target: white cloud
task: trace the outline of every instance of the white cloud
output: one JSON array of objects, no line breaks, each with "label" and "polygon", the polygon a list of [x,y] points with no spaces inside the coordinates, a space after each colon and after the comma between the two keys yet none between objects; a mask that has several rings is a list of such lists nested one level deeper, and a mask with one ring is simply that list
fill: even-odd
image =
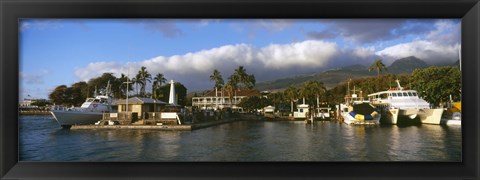
[{"label": "white cloud", "polygon": [[455,23],[454,21],[444,20],[440,20],[435,23],[435,27],[436,29],[427,34],[426,38],[427,40],[439,43],[446,44],[455,44],[460,42],[461,35],[461,27],[460,22]]},{"label": "white cloud", "polygon": [[286,69],[294,67],[322,67],[326,65],[338,52],[338,48],[335,43],[326,42],[320,41],[310,41],[312,40],[298,43],[284,44],[283,45],[273,44],[261,49],[257,55],[259,61],[264,64],[265,68],[282,69]]},{"label": "white cloud", "polygon": [[[237,66],[243,66],[247,69],[247,73],[255,73],[275,72],[288,73],[287,71],[300,67],[309,69],[316,68],[323,68],[338,54],[339,50],[335,43],[311,40],[302,42],[286,44],[272,44],[265,47],[259,48],[246,44],[227,45],[216,48],[167,57],[160,56],[141,61],[129,63],[130,71],[131,76],[135,74],[141,66],[145,66],[151,74],[162,73],[169,79],[174,78],[175,80],[196,82],[195,81],[208,82],[208,77],[214,69],[218,69],[222,74],[225,81]],[[80,80],[86,81],[93,77],[97,77],[106,72],[111,72],[118,76],[122,73],[127,74],[127,64],[122,64],[115,62],[97,62],[88,64],[86,67],[76,69],[75,74]],[[296,71],[301,72],[298,68]],[[256,78],[261,80],[261,77]]]},{"label": "white cloud", "polygon": [[83,81],[87,81],[92,78],[100,76],[104,73],[108,72],[115,73],[115,75],[119,76],[123,72],[127,73],[127,69],[125,65],[119,63],[113,62],[93,62],[95,63],[90,63],[84,68],[76,68],[75,73],[75,74],[79,79]]},{"label": "white cloud", "polygon": [[388,47],[375,53],[375,54],[383,57],[387,62],[387,64],[391,63],[393,60],[409,56],[415,56],[421,59],[430,64],[447,63],[451,63],[458,60],[458,55],[460,44],[460,23],[456,23],[453,21],[444,20],[440,20],[435,23],[435,29],[429,32],[426,37],[422,39],[418,39],[411,42],[403,43]]},{"label": "white cloud", "polygon": [[429,41],[421,40],[400,44],[386,48],[380,51],[376,52],[377,55],[382,56],[388,61],[391,61],[386,63],[391,63],[393,60],[409,56],[414,56],[423,60],[428,63],[432,64],[448,62],[452,62],[458,59],[458,52],[459,44],[451,45],[441,44]]},{"label": "white cloud", "polygon": [[354,49],[353,52],[354,55],[361,58],[365,58],[364,59],[369,57],[373,55],[374,53],[375,55],[375,48],[371,46],[370,47],[362,48],[364,47]]}]

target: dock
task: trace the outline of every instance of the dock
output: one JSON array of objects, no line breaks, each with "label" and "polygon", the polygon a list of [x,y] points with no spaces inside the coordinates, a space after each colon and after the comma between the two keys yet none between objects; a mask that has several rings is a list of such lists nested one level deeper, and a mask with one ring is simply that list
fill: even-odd
[{"label": "dock", "polygon": [[104,129],[115,129],[136,130],[163,130],[167,131],[171,130],[178,131],[190,131],[198,129],[205,128],[209,127],[233,122],[239,120],[235,118],[231,118],[231,119],[222,120],[205,122],[192,124],[172,125],[140,125],[136,124],[126,125],[74,125],[69,129],[74,130],[83,130]]}]

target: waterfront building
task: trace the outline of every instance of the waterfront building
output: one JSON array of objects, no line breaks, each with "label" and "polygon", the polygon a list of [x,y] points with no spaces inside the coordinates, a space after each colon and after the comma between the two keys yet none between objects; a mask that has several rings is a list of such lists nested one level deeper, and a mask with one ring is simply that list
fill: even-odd
[{"label": "waterfront building", "polygon": [[19,103],[19,107],[22,108],[39,108],[36,106],[32,105],[32,103],[39,102],[44,102],[49,103],[52,101],[45,99],[40,99],[34,98],[28,99],[30,98],[24,98],[22,102],[21,100]]},{"label": "waterfront building", "polygon": [[230,108],[234,111],[243,112],[243,108],[239,107],[238,105],[243,99],[247,97],[258,96],[263,96],[258,90],[251,89],[253,90],[244,89],[246,90],[236,90],[232,95],[233,98],[231,100],[227,91],[223,89],[219,90],[212,90],[200,97],[192,97],[192,106],[199,109],[203,109],[220,110],[224,108]]},{"label": "waterfront building", "polygon": [[[167,104],[168,103],[150,98],[133,97],[128,99],[128,113],[129,112],[137,113],[139,119],[143,119],[144,113],[147,112],[161,112]],[[119,113],[127,111],[127,101],[126,99],[122,99],[115,102],[112,104],[118,106],[118,111]]]}]

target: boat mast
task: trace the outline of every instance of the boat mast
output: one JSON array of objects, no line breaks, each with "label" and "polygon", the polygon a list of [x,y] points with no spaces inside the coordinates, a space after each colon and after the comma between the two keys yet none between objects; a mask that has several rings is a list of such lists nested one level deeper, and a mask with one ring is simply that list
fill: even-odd
[{"label": "boat mast", "polygon": [[129,81],[129,68],[127,64],[127,80],[126,82],[122,82],[126,84],[126,111],[128,114],[128,99],[129,87],[129,83],[133,83]]},{"label": "boat mast", "polygon": [[397,78],[396,82],[399,90],[403,90],[403,87],[401,87],[400,82]]}]

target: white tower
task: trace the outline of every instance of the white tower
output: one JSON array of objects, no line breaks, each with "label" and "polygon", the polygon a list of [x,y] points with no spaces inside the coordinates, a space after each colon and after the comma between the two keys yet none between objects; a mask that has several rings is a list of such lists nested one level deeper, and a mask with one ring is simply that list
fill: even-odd
[{"label": "white tower", "polygon": [[174,82],[172,79],[170,82],[171,85],[170,88],[169,100],[169,104],[177,105],[177,101],[175,91]]}]

